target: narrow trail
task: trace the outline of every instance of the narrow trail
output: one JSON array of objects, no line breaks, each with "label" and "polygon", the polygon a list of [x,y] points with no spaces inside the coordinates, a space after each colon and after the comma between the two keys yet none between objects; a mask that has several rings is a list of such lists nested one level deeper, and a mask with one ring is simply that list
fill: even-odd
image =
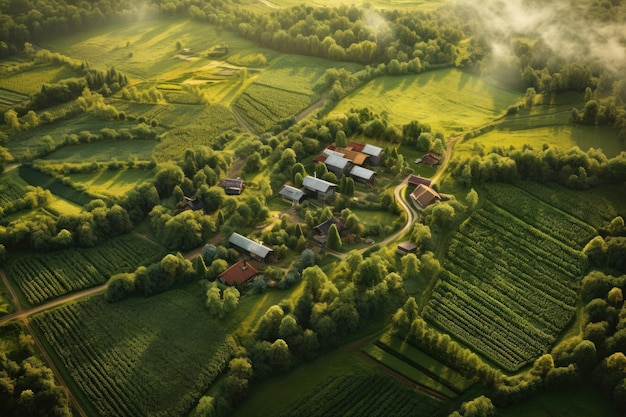
[{"label": "narrow trail", "polygon": [[0,267],[0,278],[1,278],[4,285],[9,293],[9,295],[12,299],[13,304],[15,307],[16,313],[22,312],[22,308],[16,293],[13,288],[9,281],[3,268]]}]

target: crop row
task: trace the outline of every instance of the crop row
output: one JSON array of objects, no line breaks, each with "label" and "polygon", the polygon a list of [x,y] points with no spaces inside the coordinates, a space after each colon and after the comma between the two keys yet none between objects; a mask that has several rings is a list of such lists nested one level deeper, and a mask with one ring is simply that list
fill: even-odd
[{"label": "crop row", "polygon": [[[33,316],[34,320],[73,379],[101,416],[135,416],[158,415],[164,417],[186,415],[226,367],[232,355],[232,345],[224,339],[225,334],[202,314],[204,306],[184,291],[173,291],[148,299],[136,299],[118,304],[114,310],[102,297],[93,297]],[[193,321],[187,321],[190,316],[196,317]],[[187,322],[186,326],[180,326],[180,322]]]},{"label": "crop row", "polygon": [[141,265],[147,265],[160,259],[166,253],[162,248],[142,238],[132,235],[126,235],[109,240],[94,248],[80,250],[75,248],[59,251],[52,254],[39,254],[21,258],[12,263],[8,269],[8,274],[15,280],[26,297],[29,303],[36,304],[76,291],[92,287],[105,282],[111,276],[120,272],[129,272]]},{"label": "crop row", "polygon": [[492,204],[485,204],[484,208],[474,213],[473,221],[483,226],[487,231],[491,230],[496,236],[500,236],[506,239],[514,236],[516,240],[527,252],[534,253],[536,258],[541,259],[543,263],[552,264],[554,268],[578,282],[579,277],[586,269],[588,265],[586,257],[580,252],[570,247],[514,217],[510,215],[505,211]]},{"label": "crop row", "polygon": [[536,198],[527,192],[514,188],[507,184],[493,183],[485,185],[484,189],[487,193],[489,199],[498,206],[519,218],[526,223],[536,228],[570,246],[575,243],[578,249],[598,233],[594,228],[563,211]]},{"label": "crop row", "polygon": [[293,417],[306,416],[308,417],[334,415],[349,416],[378,415],[411,416],[415,415],[428,416],[433,414],[440,405],[438,401],[395,383],[390,383],[389,379],[381,375],[366,375],[368,376],[346,375],[335,377],[325,382],[310,396],[295,405],[282,415]]},{"label": "crop row", "polygon": [[502,239],[499,244],[488,244],[464,233],[457,233],[452,240],[448,249],[448,256],[454,262],[463,259],[468,265],[467,270],[477,276],[505,277],[509,281],[514,282],[526,292],[532,293],[537,292],[553,300],[561,300],[568,305],[572,305],[576,297],[576,293],[570,286],[558,279],[559,272],[534,257],[514,246],[514,243]]},{"label": "crop row", "polygon": [[[607,193],[605,189],[591,189],[583,191],[578,191],[569,189],[557,184],[544,184],[528,181],[522,181],[515,184],[515,186],[527,192],[535,197],[568,213],[574,217],[596,228],[602,227],[620,213],[622,213],[626,208],[624,201],[607,198]],[[602,210],[589,210],[589,201],[593,201],[595,206],[602,207]]]},{"label": "crop row", "polygon": [[21,199],[25,194],[27,190],[14,182],[4,178],[0,185],[0,208],[5,208],[12,205],[15,201]]}]

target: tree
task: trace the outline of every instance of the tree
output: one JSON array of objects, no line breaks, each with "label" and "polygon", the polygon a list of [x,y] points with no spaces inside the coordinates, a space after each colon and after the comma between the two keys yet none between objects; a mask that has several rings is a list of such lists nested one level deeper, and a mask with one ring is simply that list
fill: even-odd
[{"label": "tree", "polygon": [[17,130],[21,129],[20,128],[20,123],[17,112],[15,110],[9,109],[11,110],[7,110],[4,114],[4,118],[5,122],[9,128]]},{"label": "tree", "polygon": [[272,368],[277,371],[282,372],[287,370],[291,367],[292,357],[287,344],[283,339],[276,339],[272,344],[270,348],[269,355],[269,363]]},{"label": "tree", "polygon": [[213,286],[208,289],[207,294],[207,306],[209,309],[209,314],[214,317],[218,317],[221,315],[223,302],[221,298],[220,289],[214,286]]},{"label": "tree", "polygon": [[623,293],[621,288],[617,287],[613,287],[608,293],[607,298],[609,304],[615,307],[619,307],[622,305],[623,301]]},{"label": "tree", "polygon": [[240,296],[240,292],[234,287],[229,287],[224,290],[223,295],[223,299],[221,317],[225,316],[233,311],[237,308]]},{"label": "tree", "polygon": [[262,164],[262,159],[259,153],[255,151],[248,156],[245,160],[244,165],[244,172],[249,173],[257,172],[261,170]]},{"label": "tree", "polygon": [[332,250],[337,251],[341,249],[342,243],[336,224],[332,224],[329,229],[327,237],[326,247]]},{"label": "tree", "polygon": [[463,417],[488,417],[495,416],[495,412],[496,410],[492,402],[489,398],[483,395],[470,401],[462,404],[461,409],[463,413]]},{"label": "tree", "polygon": [[403,266],[403,275],[405,279],[416,280],[419,276],[420,262],[416,255],[411,253],[402,257],[401,261]]},{"label": "tree", "polygon": [[346,148],[348,144],[348,142],[346,134],[343,130],[338,130],[335,136],[335,143],[337,147]]},{"label": "tree", "polygon": [[466,197],[466,201],[468,205],[468,210],[472,211],[477,207],[478,203],[478,194],[472,187],[468,193],[467,193]]}]

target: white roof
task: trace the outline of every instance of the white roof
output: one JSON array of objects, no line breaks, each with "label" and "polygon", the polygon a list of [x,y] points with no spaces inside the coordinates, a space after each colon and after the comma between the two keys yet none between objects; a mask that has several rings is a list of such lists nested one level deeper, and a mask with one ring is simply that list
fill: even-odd
[{"label": "white roof", "polygon": [[336,187],[336,184],[314,177],[310,176],[306,176],[303,181],[302,185],[306,188],[314,191],[326,193],[330,187]]},{"label": "white roof", "polygon": [[369,144],[365,144],[361,152],[372,156],[378,156],[382,153],[383,149],[379,147]]},{"label": "white roof", "polygon": [[344,156],[345,155],[341,153],[330,149],[324,149],[322,153],[328,157],[332,156],[341,157],[343,158]]},{"label": "white roof", "polygon": [[375,174],[375,172],[371,170],[358,166],[354,166],[350,171],[350,175],[367,180],[370,180]]},{"label": "white roof", "polygon": [[234,232],[229,239],[229,243],[230,243],[238,247],[258,256],[264,259],[269,253],[273,251],[272,249],[262,245],[244,236]]},{"label": "white roof", "polygon": [[343,155],[339,156],[333,155],[329,155],[324,163],[328,166],[330,166],[335,167],[340,169],[344,169],[351,161],[350,160],[343,157]]},{"label": "white roof", "polygon": [[284,197],[294,201],[299,201],[305,194],[303,191],[297,188],[288,185],[284,185],[282,189],[280,190],[279,194]]}]

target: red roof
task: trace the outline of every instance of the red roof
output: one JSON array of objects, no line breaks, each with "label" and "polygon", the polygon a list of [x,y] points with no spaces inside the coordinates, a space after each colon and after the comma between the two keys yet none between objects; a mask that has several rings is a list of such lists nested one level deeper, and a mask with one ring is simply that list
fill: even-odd
[{"label": "red roof", "polygon": [[363,144],[356,142],[351,141],[348,145],[348,148],[350,148],[354,151],[361,152],[365,146],[365,144]]},{"label": "red roof", "polygon": [[431,180],[424,178],[423,177],[411,174],[408,178],[408,183],[412,185],[416,185],[423,184],[427,186],[431,186]]},{"label": "red roof", "polygon": [[255,276],[259,273],[252,265],[249,261],[244,260],[240,260],[218,276],[226,284],[231,285],[231,286],[235,284],[239,285],[249,280]]},{"label": "red roof", "polygon": [[327,157],[327,156],[322,154],[313,159],[313,164],[316,164],[321,162],[325,162]]}]

